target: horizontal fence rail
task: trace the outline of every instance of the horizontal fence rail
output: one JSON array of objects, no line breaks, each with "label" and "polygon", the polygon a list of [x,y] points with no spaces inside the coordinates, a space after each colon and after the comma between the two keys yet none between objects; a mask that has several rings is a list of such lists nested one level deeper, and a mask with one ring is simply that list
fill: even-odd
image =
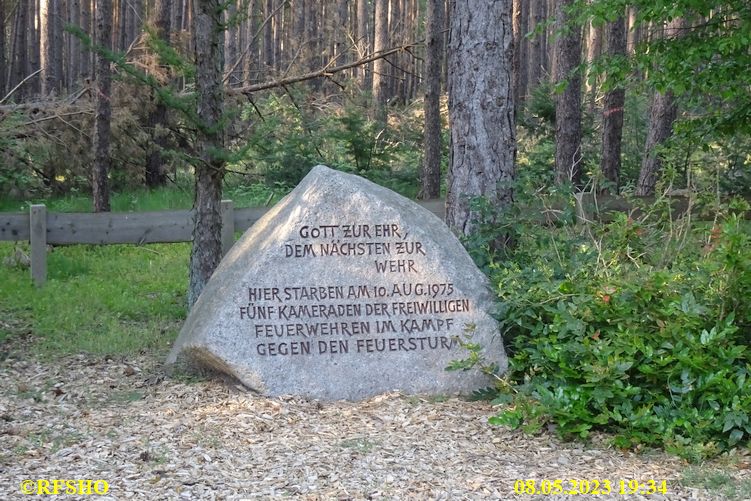
[{"label": "horizontal fence rail", "polygon": [[[29,241],[31,245],[31,274],[35,285],[42,286],[46,280],[46,245],[93,244],[136,244],[188,242],[192,240],[194,210],[175,210],[154,212],[128,213],[111,212],[103,213],[48,213],[44,205],[32,205],[28,214],[22,213],[0,213],[0,241]],[[632,202],[621,197],[609,195],[594,196],[590,193],[578,193],[576,197],[576,215],[580,223],[595,219],[612,220],[612,213],[638,211]],[[232,201],[226,200],[221,202],[222,220],[222,248],[225,255],[234,243],[234,232],[245,231],[267,212],[268,208],[247,208],[235,209]],[[678,217],[692,208],[686,196],[674,196],[670,198],[673,216]],[[442,219],[444,215],[444,200],[432,200],[417,202],[422,206]],[[561,208],[556,207],[538,214],[540,222],[549,223],[557,218]],[[654,201],[654,197],[641,197],[646,205]],[[744,215],[751,218],[751,212]]]},{"label": "horizontal fence rail", "polygon": [[[192,240],[194,210],[178,210],[131,213],[108,212],[104,213],[58,213],[48,212],[45,205],[31,205],[29,213],[0,213],[0,241],[29,241],[31,246],[31,276],[37,287],[46,283],[46,245],[92,244],[102,245],[113,244],[135,244],[188,242]],[[234,242],[234,232],[245,231],[267,212],[268,208],[247,208],[235,209],[232,201],[224,200],[221,205],[222,215],[222,244],[223,254],[229,251]],[[444,204],[442,200],[419,202],[424,207],[443,219]]]}]

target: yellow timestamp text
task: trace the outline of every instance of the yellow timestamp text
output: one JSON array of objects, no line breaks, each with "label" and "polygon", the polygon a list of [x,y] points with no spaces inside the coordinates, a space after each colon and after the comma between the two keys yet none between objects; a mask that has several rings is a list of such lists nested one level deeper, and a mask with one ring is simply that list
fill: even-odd
[{"label": "yellow timestamp text", "polygon": [[105,495],[109,489],[109,484],[103,480],[79,479],[29,479],[21,482],[20,487],[20,493],[27,495],[71,495],[75,494],[80,495]]},{"label": "yellow timestamp text", "polygon": [[528,494],[557,495],[607,495],[612,494],[629,495],[640,494],[638,495],[667,494],[667,481],[650,479],[645,481],[631,480],[620,480],[616,482],[606,479],[556,479],[552,480],[548,479],[539,480],[535,479],[519,479],[514,482],[514,493],[519,495]]}]

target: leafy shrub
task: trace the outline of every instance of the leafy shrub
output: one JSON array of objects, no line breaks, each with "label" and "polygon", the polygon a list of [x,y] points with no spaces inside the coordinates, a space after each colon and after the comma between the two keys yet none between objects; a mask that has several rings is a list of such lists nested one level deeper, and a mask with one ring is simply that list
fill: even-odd
[{"label": "leafy shrub", "polygon": [[[656,219],[657,210],[636,219],[622,213],[611,222],[577,226],[563,220],[556,228],[524,221],[515,233],[519,245],[501,260],[488,255],[490,275],[502,304],[501,324],[510,359],[509,372],[495,391],[496,403],[512,402],[491,419],[491,423],[522,427],[531,433],[551,424],[564,437],[586,437],[595,430],[612,433],[615,445],[626,447],[645,445],[661,446],[692,459],[701,459],[748,441],[751,436],[751,320],[747,298],[751,297],[751,240],[748,223],[731,213],[722,224],[711,227]],[[513,219],[485,231],[505,231],[520,223]]]}]

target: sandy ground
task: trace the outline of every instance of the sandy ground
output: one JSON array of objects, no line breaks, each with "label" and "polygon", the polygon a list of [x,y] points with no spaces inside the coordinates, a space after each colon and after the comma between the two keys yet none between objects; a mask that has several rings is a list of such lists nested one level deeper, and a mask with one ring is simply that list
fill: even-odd
[{"label": "sandy ground", "polygon": [[[0,367],[0,499],[27,499],[21,488],[39,492],[39,480],[104,480],[108,486],[105,496],[67,494],[54,499],[257,499],[280,498],[305,499],[576,499],[724,499],[718,490],[690,487],[683,478],[688,466],[683,460],[659,452],[636,454],[583,443],[562,443],[550,434],[529,437],[517,431],[489,426],[486,419],[494,412],[487,403],[434,399],[387,394],[361,402],[319,402],[296,398],[263,398],[223,382],[172,377],[164,374],[160,356],[146,354],[126,361],[79,355],[51,361],[37,361],[21,346],[5,347]],[[588,480],[592,490],[598,481],[600,495],[518,495],[513,491],[516,480],[534,479],[540,489],[543,480],[561,480],[566,492],[579,489],[571,480]],[[666,481],[667,495],[617,495],[621,481]],[[742,451],[739,458],[702,467],[718,468],[735,479],[751,479],[748,451]],[[104,484],[90,484],[102,491]],[[610,495],[604,482],[610,480]]]}]

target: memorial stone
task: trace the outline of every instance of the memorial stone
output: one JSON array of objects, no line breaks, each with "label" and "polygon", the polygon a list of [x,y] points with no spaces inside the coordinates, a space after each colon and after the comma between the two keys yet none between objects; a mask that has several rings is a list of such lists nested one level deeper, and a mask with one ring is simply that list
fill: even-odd
[{"label": "memorial stone", "polygon": [[322,399],[360,399],[396,389],[408,394],[445,394],[466,393],[490,383],[479,371],[445,371],[450,362],[468,355],[459,340],[468,340],[483,346],[485,360],[505,371],[507,363],[498,326],[492,315],[494,304],[486,276],[478,270],[462,245],[438,217],[406,198],[355,175],[315,166],[296,188],[249,229],[224,258],[193,307],[167,360],[170,364],[180,361],[224,372],[250,388],[267,395],[293,394]]}]

